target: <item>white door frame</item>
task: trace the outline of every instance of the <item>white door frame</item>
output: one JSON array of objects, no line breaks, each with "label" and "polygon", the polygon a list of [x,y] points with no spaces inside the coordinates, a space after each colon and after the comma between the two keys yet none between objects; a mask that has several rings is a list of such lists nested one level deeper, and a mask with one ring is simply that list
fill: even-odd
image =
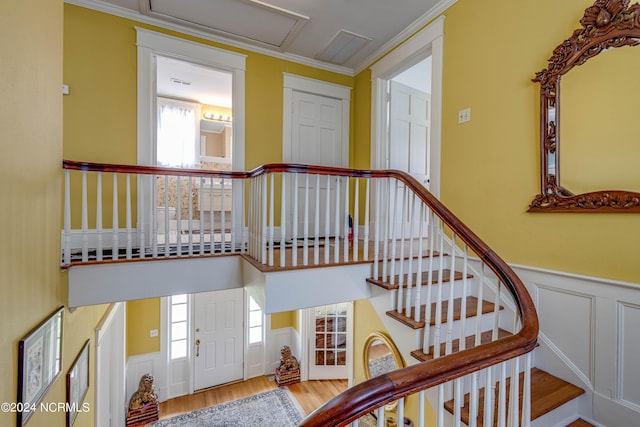
[{"label": "white door frame", "polygon": [[444,16],[441,16],[424,29],[417,33],[371,67],[371,100],[371,167],[375,169],[388,169],[387,106],[387,89],[388,81],[399,73],[432,55],[431,92],[430,167],[431,182],[430,191],[438,198],[440,194],[441,123],[442,119],[442,77],[443,55]]},{"label": "white door frame", "polygon": [[[155,137],[157,124],[156,114],[157,110],[156,101],[157,92],[156,78],[157,56],[168,57],[232,73],[232,105],[233,111],[232,132],[233,138],[232,145],[232,170],[243,171],[245,167],[245,83],[246,55],[236,53],[145,29],[138,27],[134,27],[136,31],[137,61],[137,164],[150,166],[155,165],[156,157]],[[145,230],[153,230],[154,201],[153,186],[150,179],[141,179],[138,203],[138,227],[143,225]],[[242,199],[238,197],[233,200],[233,209],[239,213],[242,209]],[[152,236],[148,231],[145,236]],[[240,229],[233,232],[239,233]]]},{"label": "white door frame", "polygon": [[349,163],[349,136],[351,87],[322,81],[283,72],[284,80],[283,109],[283,151],[282,158],[283,162],[291,162],[292,144],[292,99],[293,91],[299,91],[309,93],[316,95],[338,99],[342,101],[342,132],[341,136],[342,152],[342,163],[341,167],[348,167]]}]

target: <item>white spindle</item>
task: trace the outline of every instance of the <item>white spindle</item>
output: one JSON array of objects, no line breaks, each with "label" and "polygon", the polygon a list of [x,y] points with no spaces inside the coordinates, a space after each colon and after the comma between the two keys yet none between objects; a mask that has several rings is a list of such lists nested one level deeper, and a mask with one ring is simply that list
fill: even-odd
[{"label": "white spindle", "polygon": [[132,259],[132,219],[131,196],[131,186],[130,175],[128,172],[126,175],[126,211],[125,215],[126,233],[126,259]]},{"label": "white spindle", "polygon": [[403,297],[404,293],[405,271],[404,273],[405,263],[405,236],[406,212],[405,212],[407,205],[406,194],[409,191],[403,183],[401,189],[402,189],[401,196],[395,200],[399,199],[401,204],[400,211],[401,212],[399,217],[401,222],[400,231],[400,253],[398,281],[398,296],[397,309],[398,313],[402,313],[404,305]]},{"label": "white spindle", "polygon": [[350,190],[349,179],[348,175],[345,179],[344,204],[344,212],[343,216],[345,224],[344,225],[343,255],[343,261],[346,263],[349,259],[350,230],[349,219],[349,202],[350,204],[349,197]]},{"label": "white spindle", "polygon": [[[408,221],[409,227],[409,257],[408,261],[407,284],[405,311],[407,317],[411,317],[412,299],[412,291],[414,284],[417,285],[419,271],[414,280],[413,270],[414,248],[414,241],[415,237],[414,228],[414,222],[415,214],[414,216],[415,202],[415,193],[407,191],[410,202],[408,207],[409,211]],[[415,311],[419,311],[420,307],[419,299],[415,306]]]},{"label": "white spindle", "polygon": [[112,218],[112,228],[113,232],[112,235],[112,260],[117,260],[118,258],[119,245],[118,240],[118,182],[118,178],[117,173],[113,173],[113,195]]},{"label": "white spindle", "polygon": [[405,402],[405,398],[403,397],[398,400],[397,409],[397,424],[401,426],[404,426],[404,416]]},{"label": "white spindle", "polygon": [[188,205],[187,212],[187,232],[188,252],[188,256],[193,256],[193,185],[192,183],[193,181],[191,176],[188,176],[188,186],[187,184],[188,192],[187,201]]},{"label": "white spindle", "polygon": [[298,221],[299,201],[299,174],[295,172],[294,179],[293,201],[292,206],[293,211],[292,232],[292,264],[294,267],[297,266],[298,245],[298,237],[299,225]]},{"label": "white spindle", "polygon": [[103,261],[103,233],[104,235],[103,227],[102,196],[103,198],[102,189],[102,173],[100,170],[97,175],[97,185],[96,208],[96,225],[97,237],[96,260],[99,261]]},{"label": "white spindle", "polygon": [[[420,320],[420,308],[422,289],[422,271],[424,254],[423,250],[423,228],[425,215],[424,210],[425,205],[419,199],[418,222],[419,220],[418,239],[418,255],[416,271],[415,303],[414,302],[415,307],[414,320],[419,323]],[[427,322],[425,320],[425,328]]]},{"label": "white spindle", "polygon": [[[226,226],[226,208],[225,204],[226,192],[226,182],[224,178],[221,178],[221,204],[220,202],[221,210],[220,216],[221,226],[221,252],[222,254],[226,253],[226,241],[227,243],[226,234],[227,231]],[[266,177],[264,177],[265,181],[263,190],[265,190],[263,194],[264,199],[266,204]],[[266,233],[266,223],[263,223],[263,229]],[[265,220],[266,218],[266,206],[265,204],[264,210]],[[266,245],[266,238],[263,244]]]},{"label": "white spindle", "polygon": [[[260,178],[262,183],[262,191],[261,198],[262,196],[261,217],[261,229],[262,231],[261,235],[262,239],[260,246],[261,246],[261,264],[267,264],[267,243],[268,239],[267,218],[267,182],[266,175],[262,175]],[[223,233],[223,241],[224,239],[224,231]],[[223,186],[223,192],[224,190],[224,184]]]},{"label": "white spindle", "polygon": [[320,175],[316,174],[315,193],[314,226],[314,266],[319,264],[320,237]]},{"label": "white spindle", "polygon": [[494,368],[490,367],[485,370],[485,385],[484,404],[484,408],[483,412],[484,416],[483,421],[483,426],[494,426],[494,416],[495,394],[495,384],[492,377],[493,369]]},{"label": "white spindle", "polygon": [[[432,302],[433,286],[434,262],[435,232],[436,221],[434,213],[429,208],[428,213],[428,221],[429,251],[428,270],[427,270],[425,315],[424,319],[425,323],[423,351],[426,354],[430,354],[430,347],[429,343],[431,334],[431,324]],[[442,254],[439,254],[439,258],[442,258]],[[438,343],[434,343],[436,346]]]},{"label": "white spindle", "polygon": [[309,175],[307,172],[305,175],[305,182],[304,205],[303,233],[303,265],[306,266],[308,265],[308,258],[309,240],[308,242],[309,234],[309,193],[310,189],[309,184]]},{"label": "white spindle", "polygon": [[[456,243],[456,236],[453,232],[451,240],[451,252],[450,256],[451,262],[450,267],[449,290],[449,294],[447,310],[447,324],[446,347],[445,354],[450,354],[452,351],[452,341],[454,321],[454,310],[455,284],[454,286],[455,278]],[[462,300],[461,303],[461,307],[466,305],[466,301]]]},{"label": "white spindle", "polygon": [[[137,175],[137,185],[138,197],[140,201],[138,205],[136,224],[139,240],[139,258],[146,258],[146,228],[144,225],[143,213],[146,209],[146,200],[144,192],[144,182],[146,175]],[[152,220],[155,224],[156,219],[155,215],[156,215],[155,209],[151,209]],[[155,203],[151,205],[155,208]]]},{"label": "white spindle", "polygon": [[280,267],[285,267],[286,241],[286,195],[287,191],[286,186],[286,173],[283,172],[281,175],[281,205],[280,234]]},{"label": "white spindle", "polygon": [[231,216],[230,223],[230,252],[235,254],[237,247],[237,223],[238,211],[236,210],[236,206],[234,206],[234,200],[237,198],[232,195],[237,193],[239,185],[237,181],[232,179],[230,182],[232,187],[230,189],[231,193],[229,211]]},{"label": "white spindle", "polygon": [[[212,177],[209,182],[208,198],[209,204],[209,208],[208,212],[209,218],[209,230],[210,248],[209,250],[212,255],[215,251],[215,231],[214,196],[214,187],[215,183]],[[253,207],[250,201],[250,209],[254,208]],[[252,185],[253,181],[252,179],[251,183]]]},{"label": "white spindle", "polygon": [[[382,199],[385,199],[385,209],[383,214],[384,218],[383,231],[383,242],[382,271],[381,280],[386,281],[388,277],[388,266],[389,262],[388,260],[389,230],[389,226],[392,208],[394,204],[392,203],[390,198],[391,192],[390,188],[391,186],[391,177],[384,180],[385,185],[383,190],[384,196],[378,199],[378,206],[382,205]],[[377,221],[383,220],[381,215]]]},{"label": "white spindle", "polygon": [[[152,195],[151,197],[152,201],[151,205],[152,215],[152,222],[150,226],[151,238],[152,241],[151,246],[151,254],[152,258],[158,258],[158,216],[157,207],[159,206],[159,202],[157,198],[157,187],[158,175],[152,175],[151,181],[152,189],[151,191]],[[144,213],[144,209],[140,210],[139,215],[142,221],[144,221],[143,217]]]},{"label": "white spindle", "polygon": [[181,176],[176,176],[177,182],[176,191],[177,197],[176,220],[176,254],[179,258],[182,254],[182,209],[181,180]]},{"label": "white spindle", "polygon": [[461,427],[461,409],[463,405],[462,392],[462,387],[461,378],[456,378],[453,382],[454,396],[453,400],[454,414],[453,413],[454,419],[454,427]]},{"label": "white spindle", "polygon": [[[468,282],[467,278],[468,268],[468,246],[464,243],[463,256],[462,288],[462,297],[460,325],[460,348],[459,346],[460,352],[466,348],[466,324],[467,310],[466,303],[468,291],[467,288]],[[480,317],[482,312],[480,311],[476,313],[476,317]]]},{"label": "white spindle", "polygon": [[508,425],[512,427],[520,427],[519,420],[519,378],[519,357],[514,357],[516,358],[511,359],[511,374],[510,385],[509,412],[508,417],[509,415]]},{"label": "white spindle", "polygon": [[[365,179],[366,184],[365,191],[365,209],[363,227],[364,232],[363,251],[363,260],[369,260],[369,250],[370,228],[370,185],[371,181],[370,177]],[[375,274],[374,277],[377,277],[377,271],[378,270],[374,269]]]},{"label": "white spindle", "polygon": [[353,233],[352,239],[353,251],[353,261],[358,261],[359,257],[358,254],[359,244],[358,245],[359,234],[359,178],[354,179],[355,184],[354,195],[354,213],[352,225]]},{"label": "white spindle", "polygon": [[479,282],[478,291],[478,297],[476,311],[477,315],[475,319],[475,346],[479,346],[481,343],[482,325],[481,318],[482,308],[483,294],[485,274],[485,266],[484,262],[481,262]]},{"label": "white spindle", "polygon": [[498,427],[506,427],[506,382],[507,378],[506,367],[506,362],[502,362],[499,366],[500,366],[500,375],[498,395]]},{"label": "white spindle", "polygon": [[65,205],[64,212],[64,264],[69,265],[71,261],[70,250],[71,252],[71,238],[70,234],[71,230],[71,213],[70,190],[70,173],[69,169],[65,169],[65,182],[64,205]]},{"label": "white spindle", "polygon": [[[256,228],[255,219],[255,178],[249,178],[249,220],[248,233],[249,245],[248,252],[251,257],[256,258],[255,243],[255,232]],[[213,240],[212,243],[213,246]]]},{"label": "white spindle", "polygon": [[205,182],[204,177],[201,177],[199,183],[198,189],[199,211],[199,253],[201,256],[204,255],[205,246],[204,237],[204,227],[205,223],[204,210],[203,196],[205,191]]},{"label": "white spindle", "polygon": [[443,284],[444,262],[444,225],[441,220],[439,223],[439,231],[438,236],[440,244],[439,247],[439,267],[437,285],[437,295],[435,309],[436,309],[434,327],[434,358],[440,357],[441,328],[442,312],[442,308],[443,300],[442,302]]},{"label": "white spindle", "polygon": [[273,267],[274,263],[274,243],[275,221],[275,212],[274,208],[275,200],[275,183],[274,185],[275,177],[275,173],[271,173],[269,183],[269,237],[268,260],[268,265]]},{"label": "white spindle", "polygon": [[478,408],[479,390],[478,382],[479,372],[475,372],[471,374],[470,396],[469,399],[469,427],[477,427]]},{"label": "white spindle", "polygon": [[88,205],[87,196],[87,171],[83,170],[82,173],[82,198],[81,202],[82,208],[81,214],[82,230],[82,261],[84,262],[88,261],[88,224],[87,203]]},{"label": "white spindle", "polygon": [[396,225],[397,211],[399,208],[397,193],[397,183],[394,181],[391,185],[389,194],[390,196],[389,200],[391,217],[388,226],[391,230],[391,240],[390,238],[391,252],[389,278],[389,282],[391,285],[395,285],[396,253],[397,248],[396,241]]},{"label": "white spindle", "polygon": [[331,199],[331,183],[332,179],[331,175],[327,175],[327,181],[325,209],[325,233],[324,256],[324,264],[329,264],[330,260],[330,239],[331,229],[330,225],[331,217],[330,205]]},{"label": "white spindle", "polygon": [[377,409],[377,427],[385,427],[385,409],[384,405]]},{"label": "white spindle", "polygon": [[498,279],[497,283],[494,302],[493,324],[492,335],[492,341],[496,341],[498,338],[499,323],[500,301],[501,283]]},{"label": "white spindle", "polygon": [[531,423],[531,357],[532,353],[530,352],[524,355],[524,376],[523,380],[524,382],[523,386],[522,419],[521,425],[524,427],[530,427]]},{"label": "white spindle", "polygon": [[336,191],[335,198],[336,202],[335,207],[335,222],[334,261],[336,264],[339,263],[340,241],[340,192],[341,180],[339,176],[336,179]]},{"label": "white spindle", "polygon": [[424,418],[425,394],[424,390],[418,393],[418,416],[417,423],[418,427],[423,427],[424,425]]},{"label": "white spindle", "polygon": [[441,384],[437,386],[438,388],[438,392],[437,421],[436,425],[439,427],[443,427],[444,425],[444,413],[445,409],[444,405],[445,401],[444,396],[444,386],[445,385]]}]

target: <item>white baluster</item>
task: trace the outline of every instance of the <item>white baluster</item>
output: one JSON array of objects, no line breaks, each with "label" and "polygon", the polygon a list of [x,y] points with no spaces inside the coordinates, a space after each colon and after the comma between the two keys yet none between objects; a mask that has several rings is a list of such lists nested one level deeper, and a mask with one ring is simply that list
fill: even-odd
[{"label": "white baluster", "polygon": [[103,227],[102,196],[103,198],[102,189],[102,173],[100,170],[97,175],[97,183],[96,210],[96,225],[97,237],[96,260],[99,261],[103,261],[103,233],[104,235]]},{"label": "white baluster", "polygon": [[431,210],[427,207],[428,211],[428,223],[429,255],[426,286],[426,302],[425,307],[426,307],[424,320],[425,322],[424,337],[423,352],[426,354],[430,354],[429,346],[429,342],[431,334],[431,324],[432,302],[433,284],[434,262],[435,230],[435,225],[436,223],[435,216]]},{"label": "white baluster", "polygon": [[484,411],[483,426],[494,426],[494,417],[495,393],[495,384],[492,377],[493,369],[494,368],[490,367],[485,370],[485,383],[484,406]]},{"label": "white baluster", "polygon": [[294,179],[293,202],[292,206],[293,212],[292,235],[292,264],[294,267],[297,266],[298,245],[298,234],[299,226],[298,222],[299,200],[299,174],[295,172]]},{"label": "white baluster", "polygon": [[200,222],[199,231],[199,252],[200,256],[204,255],[205,244],[204,240],[204,227],[205,223],[204,210],[203,196],[205,191],[205,182],[204,177],[201,177],[199,183],[198,189],[199,211],[199,224]]},{"label": "white baluster", "polygon": [[177,197],[176,220],[176,254],[179,258],[182,254],[182,209],[181,180],[181,176],[176,176],[177,184]]},{"label": "white baluster", "polygon": [[130,175],[128,172],[126,175],[126,216],[125,220],[126,228],[126,259],[132,259],[132,220],[131,197],[131,190]]},{"label": "white baluster", "polygon": [[70,265],[71,259],[71,235],[71,213],[70,190],[70,173],[69,169],[65,169],[65,174],[64,212],[64,265]]},{"label": "white baluster", "polygon": [[331,213],[330,209],[331,195],[331,182],[332,178],[331,175],[327,175],[327,183],[325,209],[325,234],[324,257],[324,264],[329,264],[330,260],[330,248],[331,246],[330,241],[331,227],[330,229]]},{"label": "white baluster", "polygon": [[506,382],[507,378],[506,369],[506,362],[502,362],[499,366],[500,366],[500,377],[498,395],[498,427],[506,427]]},{"label": "white baluster", "polygon": [[[220,181],[221,190],[220,191],[220,196],[223,200],[220,200],[220,252],[224,254],[227,252],[227,208],[225,205],[225,198],[227,191],[227,184],[223,177]],[[263,197],[267,197],[266,192]],[[233,212],[232,217],[233,219]]]},{"label": "white baluster", "polygon": [[335,209],[335,225],[334,258],[334,263],[339,263],[340,241],[340,190],[341,180],[339,176],[336,179],[336,193],[335,198],[336,202]]},{"label": "white baluster", "polygon": [[[467,289],[468,282],[467,278],[468,268],[468,245],[464,244],[463,254],[462,291],[462,297],[460,325],[460,339],[459,341],[460,345],[459,350],[461,351],[466,348],[466,327],[467,309],[466,305],[467,295],[468,294]],[[480,311],[476,313],[476,317],[480,317],[482,312]]]},{"label": "white baluster", "polygon": [[385,414],[385,409],[384,405],[377,409],[377,427],[385,427],[385,418],[384,420]]},{"label": "white baluster", "polygon": [[479,389],[478,382],[479,372],[475,372],[471,374],[470,396],[469,399],[469,427],[477,427],[478,407]]},{"label": "white baluster", "polygon": [[274,183],[275,179],[275,173],[270,173],[269,194],[269,234],[268,263],[269,267],[274,265],[274,243],[275,221],[275,213],[274,209],[275,199]]},{"label": "white baluster", "polygon": [[383,246],[382,269],[382,280],[386,281],[388,277],[389,263],[388,257],[389,231],[389,224],[391,221],[391,214],[392,208],[395,204],[391,202],[391,178],[384,179],[385,185],[383,191],[384,197],[378,199],[379,201],[379,206],[382,203],[382,199],[386,201],[385,205],[383,231]]},{"label": "white baluster", "polygon": [[476,311],[477,315],[475,318],[475,346],[479,346],[481,344],[482,324],[481,320],[482,306],[484,285],[485,273],[485,263],[481,261],[481,263],[478,292],[478,297]]},{"label": "white baluster", "polygon": [[405,195],[408,190],[404,184],[402,183],[400,201],[400,214],[399,216],[401,224],[400,231],[400,253],[399,268],[398,295],[397,310],[401,315],[404,305],[403,296],[404,290],[405,274],[404,270],[405,266],[405,225],[406,221],[405,212],[407,203]]},{"label": "white baluster", "polygon": [[[446,345],[445,354],[450,354],[452,351],[452,340],[454,320],[454,301],[455,293],[454,295],[455,288],[454,284],[455,280],[455,271],[456,249],[456,234],[453,232],[451,240],[451,252],[450,256],[451,260],[450,268],[448,308],[447,315],[447,326]],[[466,305],[466,301],[461,301],[461,307]]]},{"label": "white baluster", "polygon": [[425,396],[425,392],[421,390],[418,394],[418,418],[417,423],[418,427],[424,427],[424,422]]},{"label": "white baluster", "polygon": [[[364,230],[363,253],[363,260],[369,260],[369,250],[370,228],[370,185],[371,181],[370,177],[365,179],[366,184],[365,191],[365,202],[364,225],[363,223]],[[374,269],[375,274],[374,277],[377,277],[377,271],[378,270]]]},{"label": "white baluster", "polygon": [[[208,201],[209,199],[209,213],[208,211],[209,219],[209,228],[210,248],[210,252],[212,255],[215,251],[215,225],[214,202],[214,179],[212,176],[209,182]],[[253,179],[249,183],[253,184]],[[250,203],[250,209],[253,207]]]},{"label": "white baluster", "polygon": [[405,402],[405,398],[403,397],[398,400],[397,409],[397,425],[401,426],[402,427],[404,426],[404,416]]},{"label": "white baluster", "polygon": [[281,232],[280,241],[280,267],[285,267],[286,263],[285,259],[286,251],[286,195],[287,191],[286,186],[286,173],[283,172],[281,175],[281,207],[280,234]]},{"label": "white baluster", "polygon": [[[255,220],[255,178],[249,178],[249,210],[248,233],[249,245],[248,250],[249,256],[255,259],[256,258],[255,243],[255,227],[256,229]],[[212,246],[213,244],[213,234],[212,236]]]},{"label": "white baluster", "polygon": [[165,255],[165,257],[169,257],[170,253],[170,231],[169,198],[168,200],[169,184],[168,175],[165,175],[164,180],[164,224],[165,222],[164,229]]},{"label": "white baluster", "polygon": [[391,257],[389,261],[390,265],[389,278],[389,282],[392,286],[395,284],[396,254],[397,247],[396,242],[396,224],[397,212],[399,205],[397,198],[397,184],[394,180],[390,187],[390,197],[389,199],[391,208],[390,209],[391,216],[388,227],[392,230],[390,230],[391,237],[390,241],[391,249]]},{"label": "white baluster", "polygon": [[[414,306],[416,307],[414,315],[414,319],[417,323],[421,320],[420,311],[422,288],[422,271],[424,254],[423,250],[423,229],[425,213],[424,212],[424,203],[418,199],[419,206],[418,219],[419,223],[418,238],[418,255],[416,273],[416,284],[414,301]],[[425,331],[426,329],[426,322],[425,320]],[[415,197],[414,202],[415,204]]]},{"label": "white baluster", "polygon": [[453,402],[454,412],[454,427],[460,427],[461,423],[461,409],[463,405],[462,392],[462,384],[460,378],[456,378],[453,382],[454,394]]},{"label": "white baluster", "polygon": [[[414,282],[413,268],[414,250],[415,239],[414,232],[414,223],[415,195],[412,191],[410,195],[408,190],[408,200],[412,200],[408,207],[409,211],[408,221],[409,227],[409,258],[408,262],[407,285],[405,312],[407,317],[411,317],[412,299],[412,289],[414,285],[417,287],[418,276],[419,272],[416,274]],[[416,312],[420,311],[419,300],[415,307]]]},{"label": "white baluster", "polygon": [[82,261],[87,263],[88,259],[88,229],[87,200],[87,171],[83,170],[82,173],[82,183],[81,206],[82,238]]},{"label": "white baluster", "polygon": [[531,356],[531,351],[524,356],[524,378],[523,390],[522,417],[522,421],[521,425],[524,427],[530,427],[531,423]]},{"label": "white baluster", "polygon": [[439,267],[437,285],[437,291],[434,331],[434,358],[440,357],[441,328],[442,310],[443,272],[444,274],[444,225],[441,220],[439,223],[439,231],[438,236],[440,244],[439,247]]},{"label": "white baluster", "polygon": [[112,237],[113,241],[112,246],[112,260],[117,260],[119,255],[118,230],[119,229],[118,224],[118,180],[117,173],[113,173],[113,195],[112,218],[112,222],[113,230]]},{"label": "white baluster", "polygon": [[319,264],[320,238],[320,175],[316,173],[315,193],[314,228],[314,266]]},{"label": "white baluster", "polygon": [[[260,179],[262,183],[262,192],[261,196],[262,200],[261,213],[261,234],[262,240],[260,245],[261,247],[261,264],[267,264],[267,243],[268,239],[267,218],[267,179],[266,175],[261,175]],[[224,239],[224,230],[223,232],[223,241]],[[224,191],[224,184],[223,186],[223,193]]]},{"label": "white baluster", "polygon": [[[379,179],[375,183],[376,192],[375,199],[375,217],[374,240],[373,249],[374,253],[373,276],[376,279],[381,278],[380,259],[380,236],[381,214],[381,188],[383,181]],[[367,181],[370,182],[370,179]]]},{"label": "white baluster", "polygon": [[497,283],[494,302],[494,310],[492,336],[492,341],[496,341],[498,339],[499,321],[500,303],[501,281],[499,279]]},{"label": "white baluster", "polygon": [[516,358],[511,359],[511,372],[509,408],[508,421],[508,425],[512,427],[519,427],[519,380],[519,357],[514,357]]},{"label": "white baluster", "polygon": [[[139,258],[146,258],[146,238],[145,234],[146,228],[144,224],[143,212],[146,210],[146,201],[144,193],[144,181],[147,176],[145,175],[137,175],[137,185],[138,197],[140,201],[138,205],[136,224],[139,240],[138,238],[139,246]],[[155,208],[151,208],[152,219],[155,224],[156,216]]]},{"label": "white baluster", "polygon": [[343,259],[345,263],[349,261],[349,236],[350,232],[349,227],[349,194],[350,192],[349,177],[345,177],[344,205],[344,212],[343,216],[344,222],[344,229],[343,252]]},{"label": "white baluster", "polygon": [[188,186],[187,184],[188,191],[187,204],[188,202],[187,215],[187,224],[188,228],[187,230],[188,252],[189,257],[193,256],[193,192],[192,177],[188,175]]},{"label": "white baluster", "polygon": [[352,225],[353,231],[352,241],[353,249],[353,261],[358,261],[359,257],[358,253],[359,247],[359,203],[359,178],[354,179],[355,184],[354,195],[354,213]]},{"label": "white baluster", "polygon": [[303,265],[306,266],[308,265],[308,258],[309,240],[308,242],[309,234],[309,190],[310,192],[309,183],[309,175],[307,172],[305,175],[304,212],[303,227]]},{"label": "white baluster", "polygon": [[438,388],[438,396],[437,419],[437,424],[435,424],[439,427],[444,427],[444,413],[445,409],[444,404],[445,403],[444,396],[444,386],[445,385],[441,384],[437,386]]},{"label": "white baluster", "polygon": [[230,180],[231,185],[230,192],[231,190],[230,204],[229,209],[231,217],[230,222],[230,252],[235,254],[237,247],[237,223],[236,225],[238,212],[233,202],[238,198],[233,196],[234,193],[237,194],[238,188],[237,181],[233,179]]}]

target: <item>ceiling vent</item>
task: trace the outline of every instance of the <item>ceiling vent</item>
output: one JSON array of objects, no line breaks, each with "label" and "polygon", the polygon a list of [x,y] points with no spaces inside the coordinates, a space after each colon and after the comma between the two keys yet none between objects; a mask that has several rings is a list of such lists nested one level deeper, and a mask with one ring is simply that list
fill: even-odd
[{"label": "ceiling vent", "polygon": [[139,0],[139,10],[143,14],[216,34],[225,37],[259,44],[272,49],[275,48],[283,51],[288,47],[307,21],[309,17],[256,0],[154,0]]},{"label": "ceiling vent", "polygon": [[369,42],[373,39],[344,30],[340,30],[320,52],[316,56],[317,59],[337,64],[343,64]]}]

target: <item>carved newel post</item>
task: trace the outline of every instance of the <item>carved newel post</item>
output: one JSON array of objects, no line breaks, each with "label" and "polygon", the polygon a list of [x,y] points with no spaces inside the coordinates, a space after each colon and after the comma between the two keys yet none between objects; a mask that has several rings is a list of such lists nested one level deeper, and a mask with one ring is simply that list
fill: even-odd
[{"label": "carved newel post", "polygon": [[141,377],[138,389],[130,398],[127,417],[127,427],[140,426],[158,420],[159,416],[159,401],[153,385],[154,377],[150,374],[146,374]]}]

